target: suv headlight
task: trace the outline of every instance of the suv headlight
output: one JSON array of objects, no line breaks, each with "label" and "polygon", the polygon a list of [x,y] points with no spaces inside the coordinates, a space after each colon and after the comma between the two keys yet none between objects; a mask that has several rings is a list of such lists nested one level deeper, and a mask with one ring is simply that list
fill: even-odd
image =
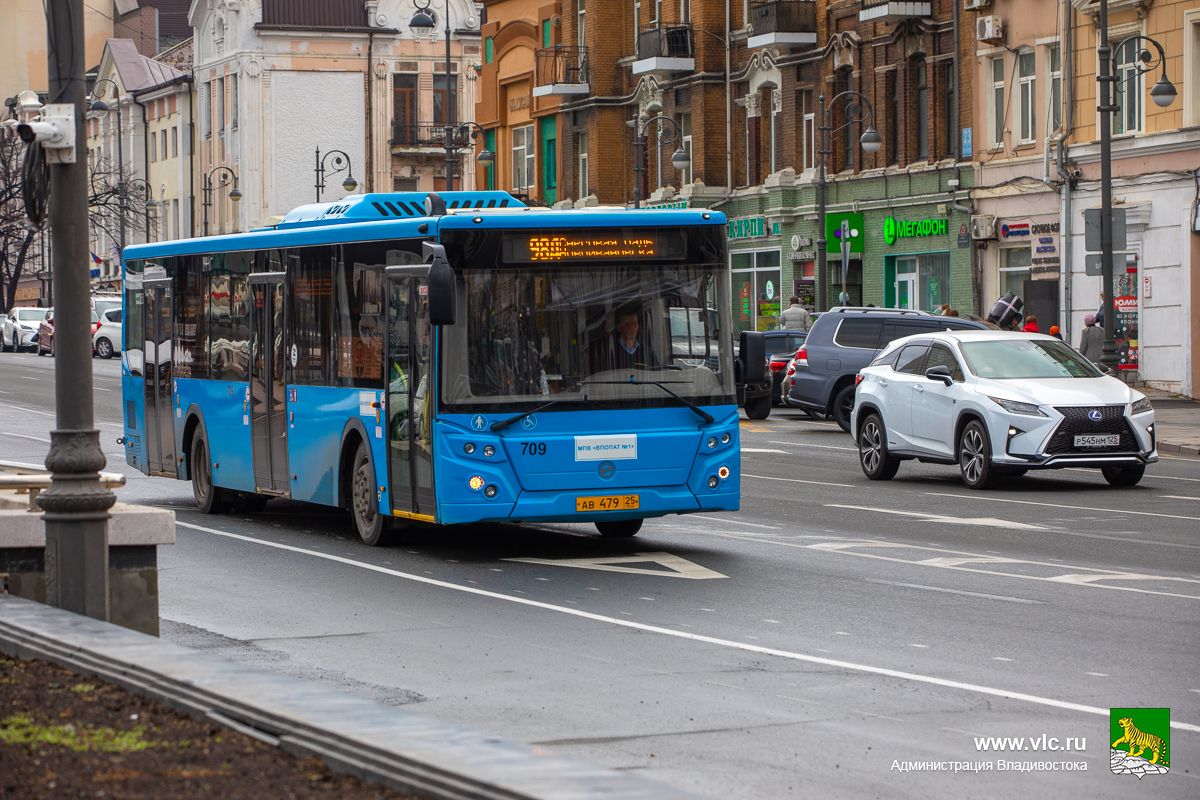
[{"label": "suv headlight", "polygon": [[993,401],[1010,413],[1030,416],[1043,417],[1047,416],[1037,405],[1033,404],[997,398],[993,397],[988,397]]},{"label": "suv headlight", "polygon": [[1144,397],[1132,403],[1131,411],[1131,415],[1135,415],[1148,412],[1153,411],[1153,407],[1150,400]]}]

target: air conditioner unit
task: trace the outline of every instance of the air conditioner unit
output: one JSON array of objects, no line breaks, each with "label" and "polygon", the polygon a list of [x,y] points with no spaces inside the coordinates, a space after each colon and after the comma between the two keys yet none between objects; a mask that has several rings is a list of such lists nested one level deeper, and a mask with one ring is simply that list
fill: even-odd
[{"label": "air conditioner unit", "polygon": [[979,17],[976,21],[976,39],[981,42],[996,43],[1002,42],[1004,37],[1004,31],[1002,21],[999,16],[987,16],[985,17]]},{"label": "air conditioner unit", "polygon": [[963,0],[963,4],[964,10],[974,10],[991,6],[991,0]]},{"label": "air conditioner unit", "polygon": [[998,238],[996,234],[996,217],[993,215],[978,215],[971,217],[971,235],[972,239],[977,241],[994,240]]}]

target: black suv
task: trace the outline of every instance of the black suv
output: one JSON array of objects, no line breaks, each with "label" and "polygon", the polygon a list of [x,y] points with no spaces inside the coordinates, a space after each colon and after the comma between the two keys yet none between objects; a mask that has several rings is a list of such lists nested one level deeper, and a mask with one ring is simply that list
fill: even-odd
[{"label": "black suv", "polygon": [[987,324],[963,318],[936,316],[923,311],[851,307],[835,307],[815,320],[797,360],[786,400],[787,404],[820,415],[830,415],[844,431],[850,432],[850,417],[855,397],[855,377],[859,370],[870,364],[880,350],[895,339],[940,330],[988,329]]}]

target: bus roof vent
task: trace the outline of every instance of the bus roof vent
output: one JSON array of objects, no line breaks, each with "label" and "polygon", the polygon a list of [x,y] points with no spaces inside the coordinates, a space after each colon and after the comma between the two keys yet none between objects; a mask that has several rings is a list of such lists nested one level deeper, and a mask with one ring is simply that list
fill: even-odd
[{"label": "bus roof vent", "polygon": [[[327,225],[334,225],[425,217],[425,202],[428,192],[399,192],[351,195],[334,202],[303,205],[294,209],[275,225],[278,230]],[[448,209],[518,208],[526,205],[504,191],[438,192]]]}]

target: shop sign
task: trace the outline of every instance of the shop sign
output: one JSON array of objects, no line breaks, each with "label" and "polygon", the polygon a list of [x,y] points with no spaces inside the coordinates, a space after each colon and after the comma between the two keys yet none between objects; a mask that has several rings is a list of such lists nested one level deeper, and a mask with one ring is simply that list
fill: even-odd
[{"label": "shop sign", "polygon": [[766,217],[753,217],[729,220],[727,224],[727,236],[731,240],[759,237],[767,235]]},{"label": "shop sign", "polygon": [[522,95],[509,99],[509,111],[515,111],[529,108],[531,99],[529,95]]},{"label": "shop sign", "polygon": [[654,209],[658,210],[669,209],[688,209],[688,200],[679,200],[670,202],[650,204],[643,203],[641,208],[648,209]]},{"label": "shop sign", "polygon": [[814,260],[816,257],[816,250],[800,250],[798,251],[792,251],[787,254],[788,261],[803,261]]},{"label": "shop sign", "polygon": [[921,236],[947,235],[947,221],[943,219],[929,219],[913,221],[899,221],[889,217],[884,221],[884,242],[889,245],[894,244],[897,239]]},{"label": "shop sign", "polygon": [[842,222],[848,222],[850,230],[850,253],[864,253],[864,215],[860,212],[840,212],[826,215],[826,237],[830,251],[839,253],[843,243],[841,239]]},{"label": "shop sign", "polygon": [[797,235],[793,235],[791,238],[791,244],[792,250],[798,250],[803,247],[807,248],[811,246],[812,242],[811,238],[805,237],[801,237]]},{"label": "shop sign", "polygon": [[1030,225],[1027,223],[1013,223],[1011,224],[1003,224],[1001,227],[1001,234],[1003,238],[1008,238],[1020,236],[1030,236]]},{"label": "shop sign", "polygon": [[961,223],[959,231],[957,244],[958,248],[968,248],[970,245],[970,240],[968,231],[968,227],[966,223]]},{"label": "shop sign", "polygon": [[1060,271],[1060,257],[1058,249],[1058,240],[1059,222],[1041,223],[1030,225],[1030,231],[1034,237],[1031,263],[1033,272],[1047,273]]}]

